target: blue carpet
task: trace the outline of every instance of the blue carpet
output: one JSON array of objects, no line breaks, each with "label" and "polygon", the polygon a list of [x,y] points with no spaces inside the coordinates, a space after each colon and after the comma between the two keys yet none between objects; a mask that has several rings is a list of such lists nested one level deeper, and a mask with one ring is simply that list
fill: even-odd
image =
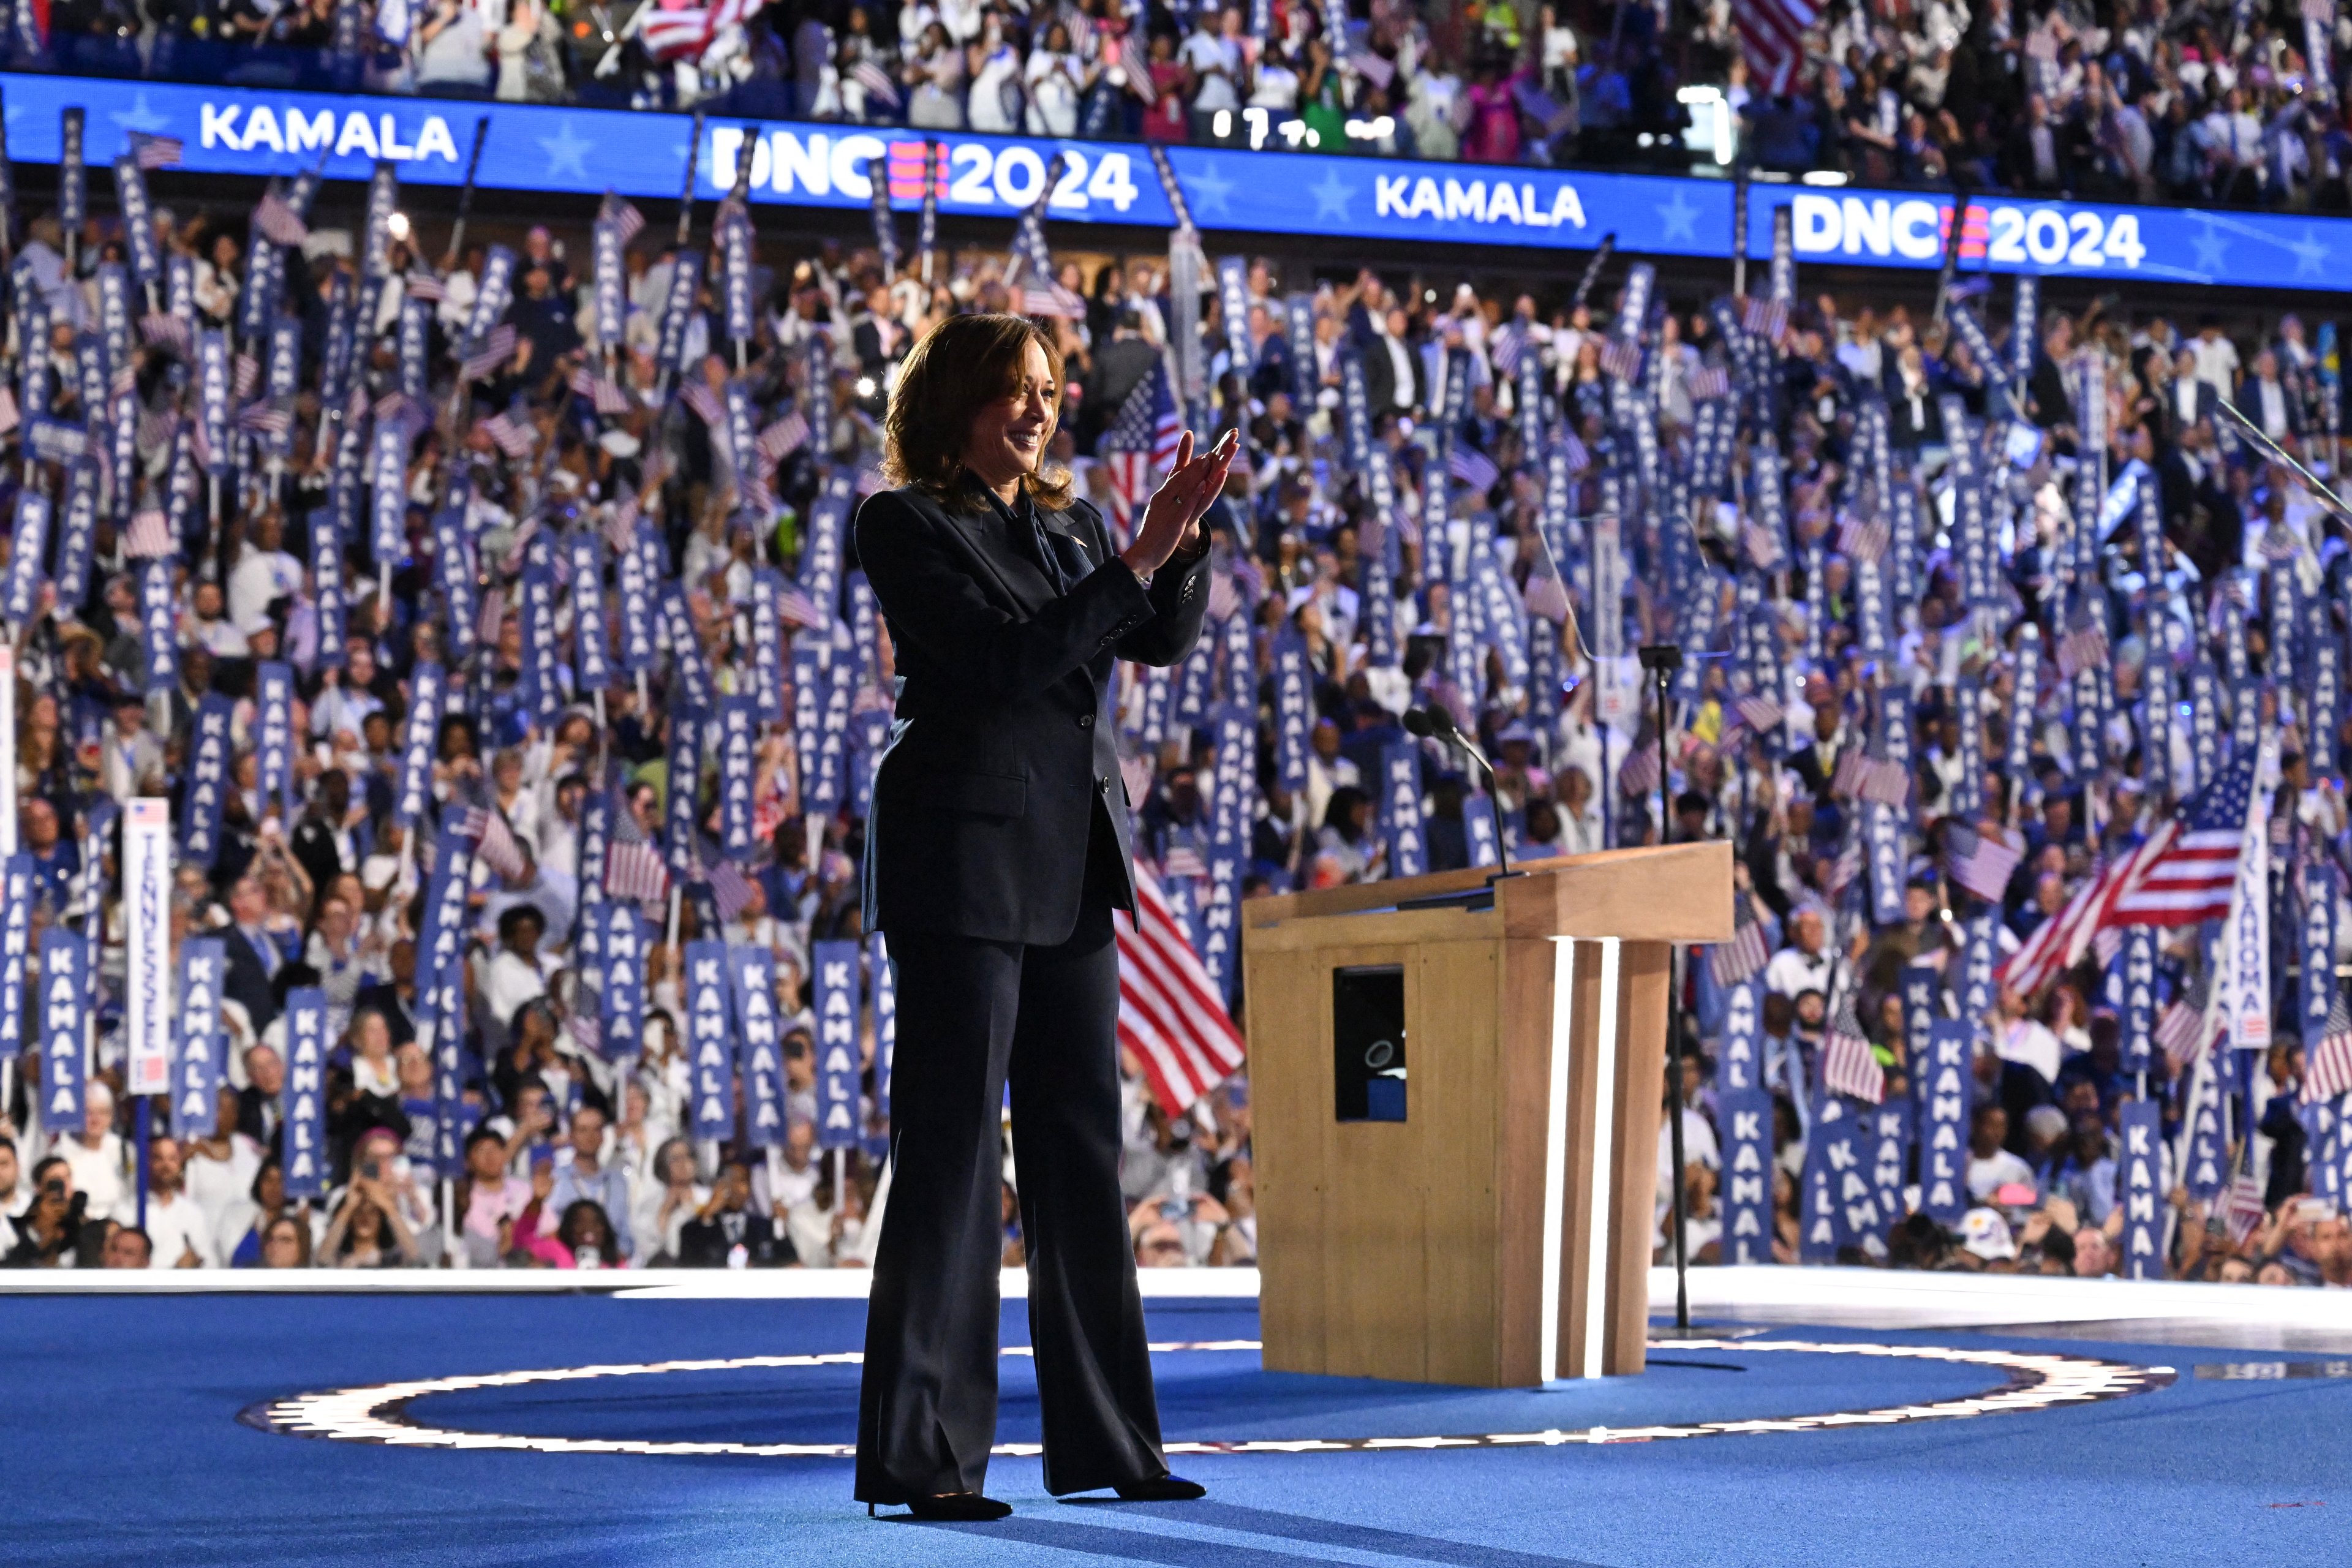
[{"label": "blue carpet", "polygon": [[[237,1424],[241,1408],[298,1393],[460,1373],[842,1351],[859,1344],[862,1302],[620,1301],[600,1298],[15,1298],[0,1307],[8,1509],[0,1562],[26,1564],[1166,1564],[1192,1568],[1421,1563],[1475,1568],[1662,1568],[1667,1564],[2067,1567],[2312,1563],[2352,1546],[2351,1383],[2195,1381],[2187,1373],[2216,1351],[1927,1332],[1774,1330],[1772,1337],[2045,1350],[2181,1370],[2175,1386],[2102,1404],[1965,1420],[1614,1446],[1201,1456],[1179,1465],[1213,1489],[1206,1505],[1055,1504],[1034,1459],[996,1459],[990,1488],[1020,1509],[1002,1525],[954,1528],[868,1521],[851,1503],[845,1461],[428,1450],[290,1438]],[[1415,1436],[1801,1414],[1963,1396],[2002,1383],[1988,1369],[1859,1357],[1674,1350],[1645,1377],[1500,1394],[1265,1373],[1249,1352],[1188,1352],[1159,1358],[1163,1415],[1171,1439]],[[675,1373],[473,1391],[419,1399],[411,1415],[434,1426],[550,1436],[669,1441],[844,1442],[854,1436],[854,1367]],[[1229,1303],[1160,1303],[1150,1310],[1155,1340],[1255,1338],[1255,1311]],[[1034,1389],[1024,1357],[1004,1360],[1003,1441],[1034,1439]],[[1006,1342],[1026,1340],[1018,1305],[1006,1311]]]}]

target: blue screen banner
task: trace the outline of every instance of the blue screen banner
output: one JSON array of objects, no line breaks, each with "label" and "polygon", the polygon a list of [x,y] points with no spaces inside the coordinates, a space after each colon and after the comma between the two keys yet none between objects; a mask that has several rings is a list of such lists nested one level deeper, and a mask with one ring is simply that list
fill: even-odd
[{"label": "blue screen banner", "polygon": [[[187,172],[289,177],[322,165],[326,178],[364,182],[383,159],[409,184],[459,185],[478,120],[490,120],[478,177],[483,188],[675,196],[694,132],[690,117],[654,112],[385,98],[0,73],[7,101],[9,155],[23,163],[59,162],[62,109],[85,107],[90,156],[111,161],[136,132],[180,137]],[[1730,244],[1732,185],[1723,180],[1174,146],[1165,150],[1195,220],[1206,230],[1590,250],[1610,233],[1628,254],[1722,257]],[[940,212],[1015,218],[1040,196],[1056,154],[1063,162],[1045,206],[1052,220],[1171,228],[1176,220],[1141,143],[1033,140],[878,126],[778,123],[751,132],[751,201],[870,211],[877,159],[895,208],[919,209],[928,173]],[[1971,198],[1958,248],[1961,269],[2337,292],[2352,286],[2352,219],[1987,196]],[[1750,200],[1769,210],[1787,205],[1796,261],[1930,269],[1940,264],[1955,204],[1951,195],[1758,183]],[[742,124],[708,126],[696,162],[697,197],[714,200],[730,192],[748,138]],[[1748,237],[1751,258],[1769,259],[1774,224],[1753,224]]]}]

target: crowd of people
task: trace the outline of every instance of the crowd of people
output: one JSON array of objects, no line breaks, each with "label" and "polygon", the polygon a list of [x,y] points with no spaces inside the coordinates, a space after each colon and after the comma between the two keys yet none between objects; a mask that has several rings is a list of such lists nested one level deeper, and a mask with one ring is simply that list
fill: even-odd
[{"label": "crowd of people", "polygon": [[[1728,1053],[1752,1049],[1772,1102],[1773,1257],[2101,1273],[2122,1268],[2117,1136],[2138,1106],[2161,1109],[2164,1273],[2345,1282],[2339,1110],[2352,1024],[2317,1038],[2336,976],[2294,956],[2314,909],[2352,946],[2343,892],[2346,538],[2332,483],[2343,397],[2332,323],[2041,307],[2030,281],[1966,279],[1938,304],[1802,295],[1784,257],[1751,298],[1667,298],[1649,267],[1618,260],[1577,297],[1388,270],[1323,276],[1190,253],[1076,259],[793,248],[727,207],[681,246],[609,199],[594,225],[426,258],[407,215],[284,191],[273,240],[230,213],[96,214],[73,236],[34,216],[10,272],[0,602],[14,638],[17,856],[30,928],[0,935],[0,994],[39,995],[53,937],[89,934],[97,1002],[82,1052],[21,1008],[0,1071],[0,1255],[24,1266],[860,1266],[887,1209],[887,958],[861,939],[862,808],[891,704],[889,638],[855,568],[847,510],[878,482],[879,419],[898,361],[945,313],[1053,305],[1066,380],[1051,458],[1122,529],[1181,425],[1245,437],[1215,525],[1210,633],[1177,671],[1123,670],[1115,714],[1142,862],[1240,1018],[1233,906],[1258,893],[1702,836],[1738,847],[1741,939],[1687,965],[1686,1167],[1660,1180],[1685,1187],[1693,1257],[1723,1258]],[[2209,923],[2159,929],[2144,1006],[2116,1001],[2114,932],[2054,942],[2098,880],[2259,754],[2243,810],[2273,805],[2266,1048],[2208,1026],[2221,979]],[[1183,1093],[1140,1052],[1128,1056],[1124,1182],[1140,1264],[1247,1263],[1256,1247],[1246,1075]],[[1927,972],[1932,1012],[1969,1030],[1967,1196],[1933,1217],[1912,1146],[1886,1215],[1818,1247],[1801,1205],[1831,1104],[1925,1103],[1921,1017],[1898,991]],[[130,1095],[120,841],[128,804],[160,795],[178,824],[173,939],[217,938],[226,971],[215,1037],[179,1041],[170,1095]],[[1501,835],[1458,753],[1405,734],[1408,707],[1444,706],[1496,758]],[[1632,698],[1634,644],[1689,647],[1665,735]],[[2219,1153],[2173,1156],[2194,1135],[2201,1084],[2226,1103]],[[730,1005],[694,955],[757,960]],[[1005,1258],[1019,1260],[1017,1150],[1007,1151]],[[740,746],[693,738],[742,709]]]},{"label": "crowd of people", "polygon": [[1736,157],[1790,175],[1830,170],[1864,182],[2344,211],[2352,150],[2341,91],[2352,18],[2312,5],[2176,5],[2158,0],[2018,7],[2000,0],[1811,6],[1801,51],[1751,53],[1730,0],[1711,0],[1680,13],[1648,0],[1483,0],[1468,5],[1290,0],[1171,5],[1096,0],[1049,5],[1020,0],[798,0],[695,6],[654,0],[316,0],[291,5],[90,3],[50,9],[37,37],[13,36],[16,63],[98,74],[723,112],[1014,134],[1131,138],[1491,163],[1681,167]]}]

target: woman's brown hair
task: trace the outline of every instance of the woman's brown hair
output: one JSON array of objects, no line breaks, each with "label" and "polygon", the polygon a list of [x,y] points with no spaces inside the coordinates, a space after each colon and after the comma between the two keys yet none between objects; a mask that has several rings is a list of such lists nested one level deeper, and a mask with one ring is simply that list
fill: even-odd
[{"label": "woman's brown hair", "polygon": [[[973,419],[986,404],[1014,395],[1028,344],[1038,344],[1047,361],[1058,422],[1065,362],[1049,334],[1024,317],[1001,313],[950,316],[936,324],[903,361],[886,414],[883,474],[889,484],[919,488],[942,499],[959,496],[972,481],[961,461]],[[1072,502],[1073,480],[1067,470],[1042,464],[1024,480],[1039,507],[1064,510]]]}]

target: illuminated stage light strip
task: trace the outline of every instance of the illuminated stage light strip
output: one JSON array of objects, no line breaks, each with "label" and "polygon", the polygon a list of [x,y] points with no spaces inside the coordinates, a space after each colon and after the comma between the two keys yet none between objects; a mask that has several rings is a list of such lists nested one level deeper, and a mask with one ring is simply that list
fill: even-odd
[{"label": "illuminated stage light strip", "polygon": [[[1748,1339],[1674,1341],[1674,1349],[1864,1356],[1981,1366],[2007,1373],[2008,1384],[1982,1394],[1941,1401],[1828,1414],[1648,1426],[1481,1435],[1170,1442],[1164,1446],[1170,1455],[1239,1455],[1602,1445],[1719,1436],[1799,1432],[2021,1412],[2124,1397],[2170,1385],[2175,1371],[2070,1355],[1956,1348]],[[352,1388],[268,1402],[240,1413],[244,1423],[283,1435],[387,1446],[544,1453],[806,1458],[852,1458],[855,1444],[759,1444],[569,1438],[474,1432],[423,1425],[406,1408],[414,1401],[438,1394],[667,1373],[777,1369],[861,1364],[859,1352],[603,1365],[460,1375]],[[1255,1340],[1153,1342],[1154,1352],[1256,1351]],[[1035,1457],[1043,1451],[1036,1443],[1006,1443],[991,1449],[998,1457]],[[1004,1355],[1034,1354],[1032,1347],[1007,1347]]]}]

